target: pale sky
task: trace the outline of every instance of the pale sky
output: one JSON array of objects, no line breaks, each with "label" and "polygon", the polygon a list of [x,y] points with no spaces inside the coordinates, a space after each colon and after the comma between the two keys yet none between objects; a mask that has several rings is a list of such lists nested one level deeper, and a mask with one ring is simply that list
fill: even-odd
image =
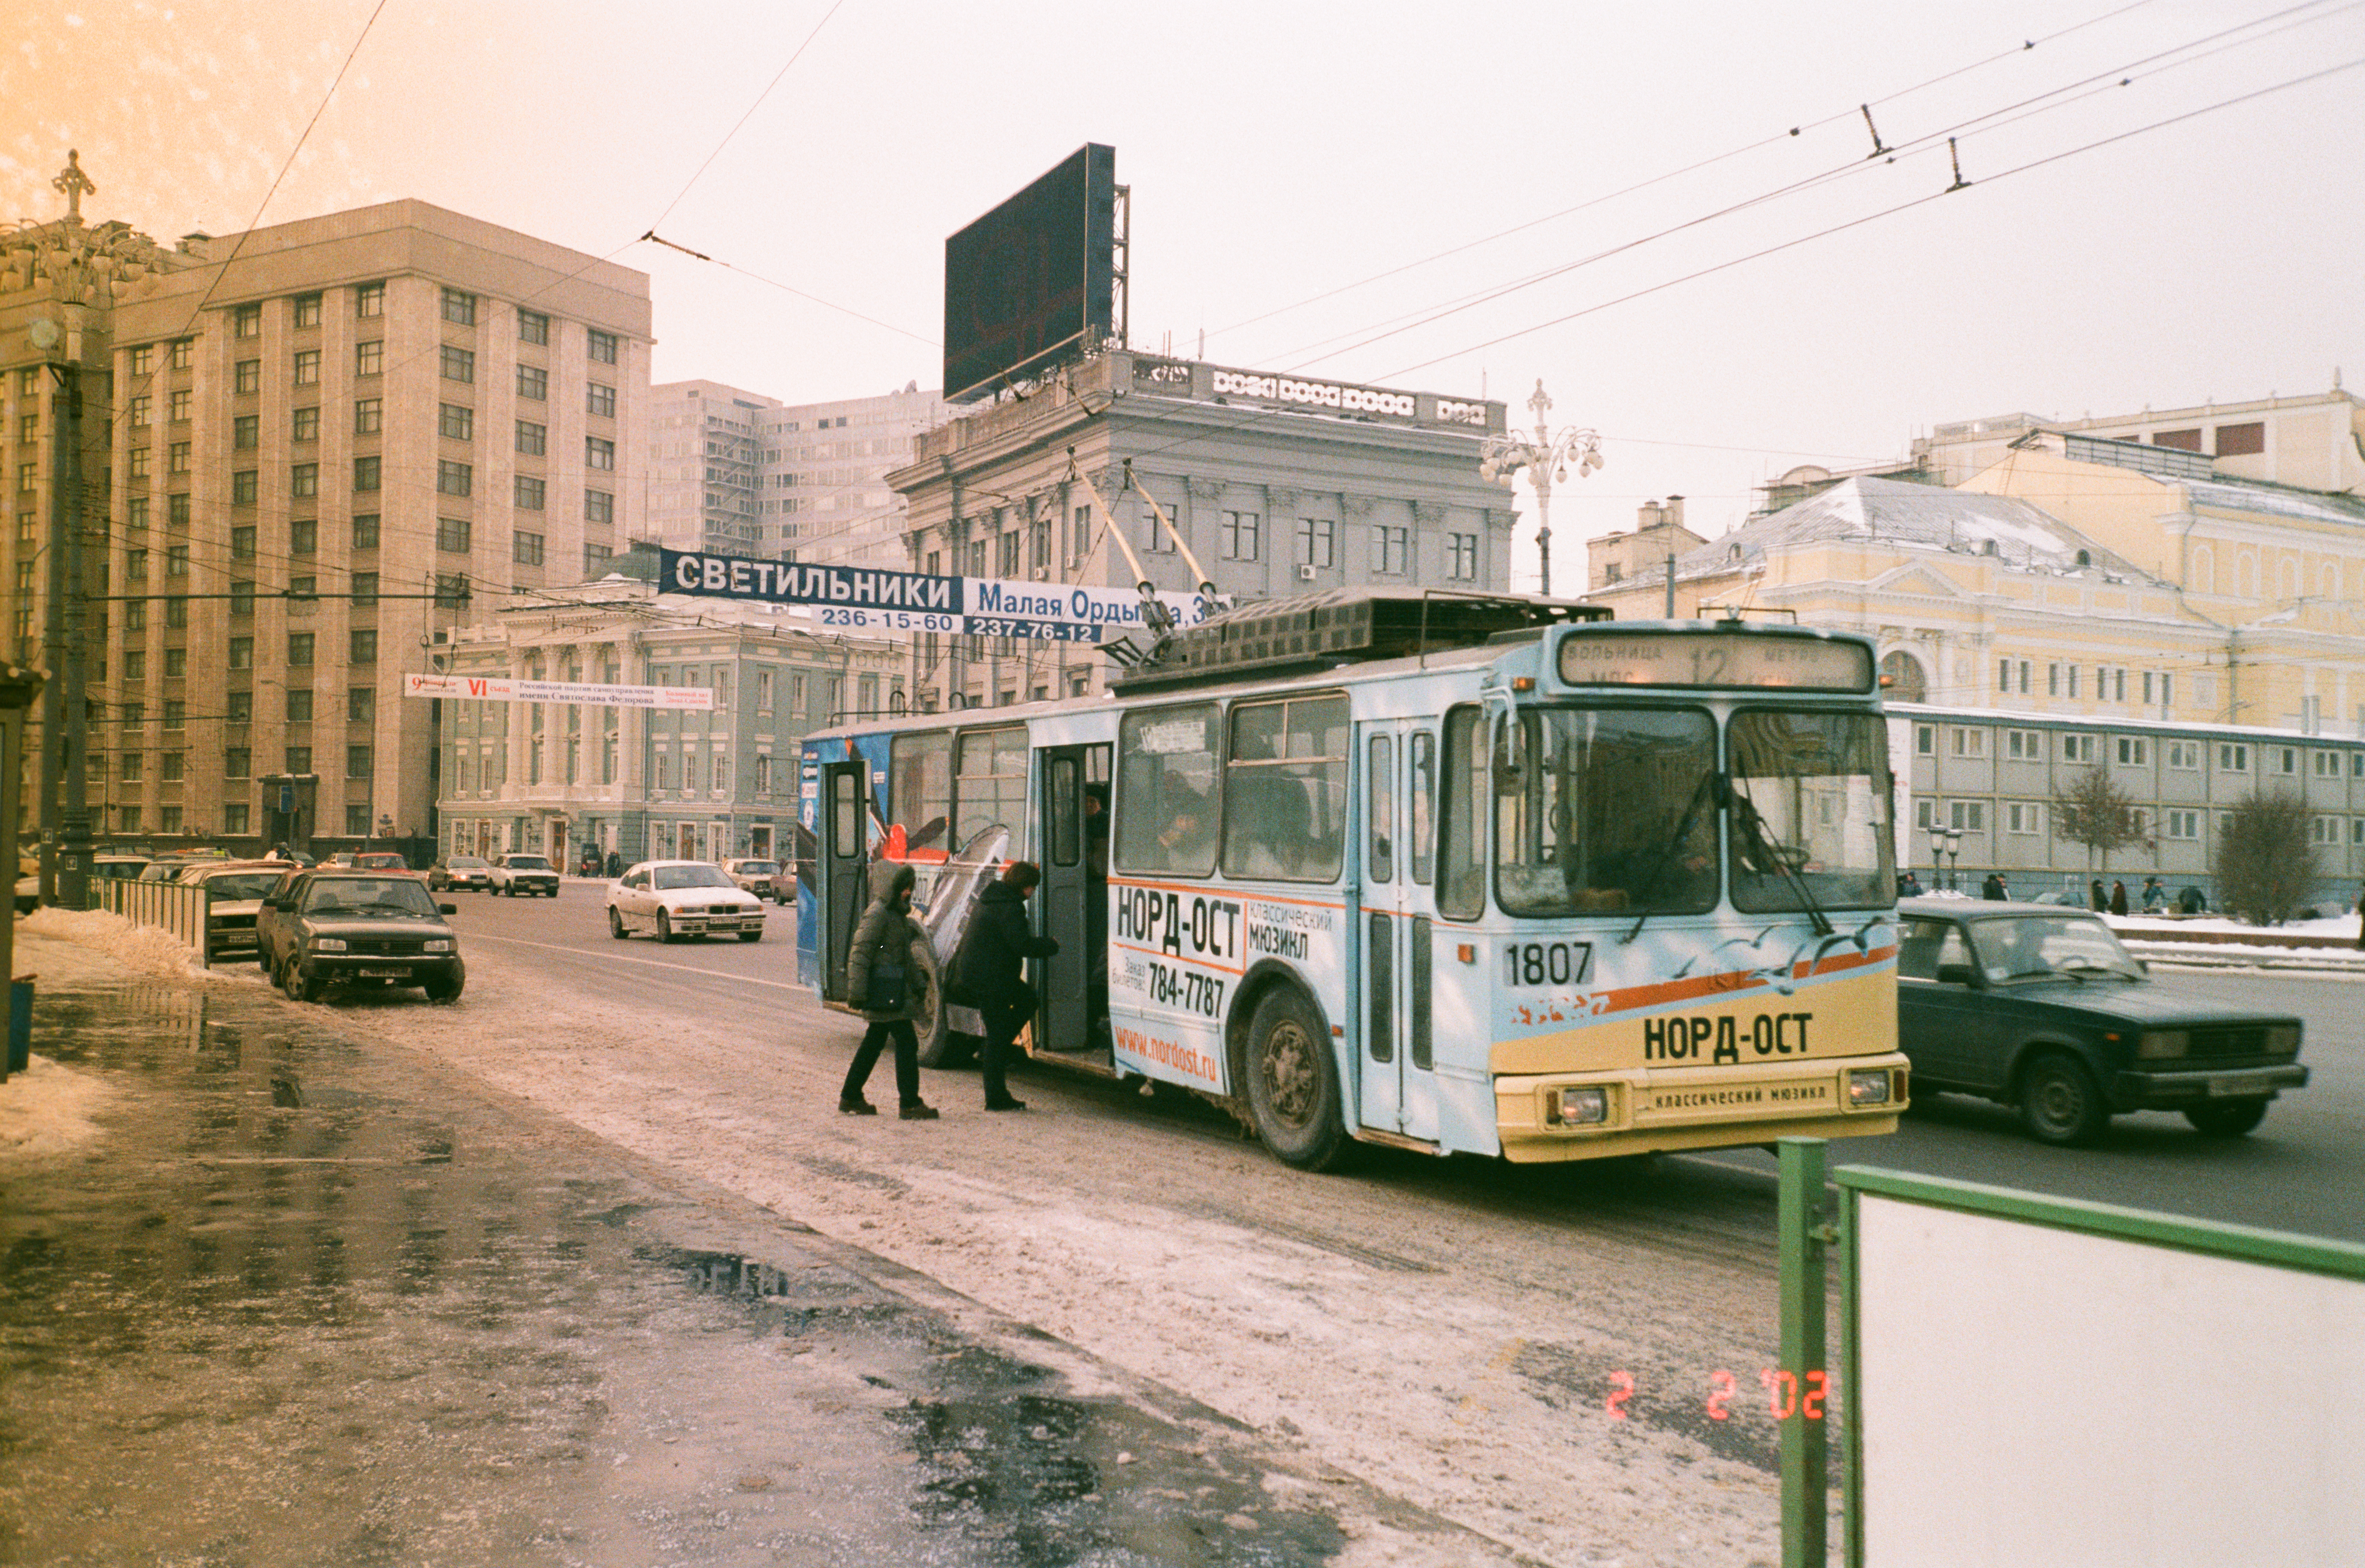
[{"label": "pale sky", "polygon": [[[262,223],[409,196],[646,270],[655,298],[656,379],[712,378],[801,402],[938,383],[943,239],[1090,140],[1110,143],[1133,196],[1132,342],[1235,365],[1508,399],[1517,421],[1539,376],[1553,397],[1552,422],[1597,428],[1608,465],[1554,494],[1555,586],[1576,587],[1583,537],[1631,525],[1640,502],[1682,492],[1694,527],[1713,535],[1746,514],[1753,486],[1798,464],[1889,461],[1931,423],[2020,410],[2068,417],[2324,390],[2338,366],[2365,382],[2365,67],[2149,129],[2146,126],[2365,59],[2365,0],[1997,0],[1942,7],[1823,0],[1635,6],[1197,0],[1192,5],[743,0],[663,6],[611,0],[173,0],[169,4],[13,0],[0,73],[0,214],[38,220],[61,210],[48,182],[72,145],[99,188],[85,214],[127,218],[161,239],[245,228],[375,10],[378,17]],[[1970,186],[1886,218],[1872,215],[1946,190],[1950,131]],[[636,242],[650,228],[740,273]],[[1452,305],[1555,269],[1559,274],[1432,320]],[[1896,159],[1870,158],[1865,103]]]}]

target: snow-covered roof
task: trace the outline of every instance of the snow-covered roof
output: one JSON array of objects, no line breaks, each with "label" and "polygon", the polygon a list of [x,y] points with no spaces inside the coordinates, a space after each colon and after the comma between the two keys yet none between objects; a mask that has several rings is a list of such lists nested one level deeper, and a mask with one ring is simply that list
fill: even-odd
[{"label": "snow-covered roof", "polygon": [[2306,491],[2281,486],[2217,479],[2180,481],[2186,487],[2192,505],[2223,510],[2253,512],[2303,520],[2355,525],[2365,522],[2365,499],[2342,494]]}]

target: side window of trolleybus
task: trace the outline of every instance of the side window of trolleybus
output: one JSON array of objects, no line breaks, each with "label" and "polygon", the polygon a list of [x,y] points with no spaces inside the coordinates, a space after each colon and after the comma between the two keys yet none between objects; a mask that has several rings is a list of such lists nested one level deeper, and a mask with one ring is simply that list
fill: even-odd
[{"label": "side window of trolleybus", "polygon": [[1440,913],[1451,919],[1474,920],[1484,913],[1486,870],[1485,824],[1489,796],[1487,740],[1483,711],[1474,705],[1451,709],[1445,719],[1443,789],[1438,836],[1437,900]]},{"label": "side window of trolleybus", "polygon": [[1230,877],[1325,882],[1336,879],[1342,867],[1348,798],[1349,703],[1341,695],[1234,705],[1225,780],[1224,874]]},{"label": "side window of trolleybus", "polygon": [[1602,912],[1704,913],[1714,906],[1717,895],[1714,725],[1707,712],[1689,710],[1600,711],[1530,708],[1519,711],[1498,727],[1494,755],[1497,897],[1506,913],[1536,917]]},{"label": "side window of trolleybus", "polygon": [[1114,862],[1119,871],[1157,875],[1208,876],[1215,868],[1218,804],[1216,772],[1218,709],[1208,703],[1128,713],[1121,722],[1115,784]]},{"label": "side window of trolleybus", "polygon": [[1877,715],[1857,712],[1818,712],[1753,710],[1733,715],[1728,741],[1735,799],[1732,821],[1732,900],[1737,909],[1755,913],[1800,909],[1800,890],[1824,908],[1884,907],[1894,902],[1893,838],[1888,821],[1890,789],[1884,721]]},{"label": "side window of trolleybus", "polygon": [[941,863],[948,859],[952,806],[951,735],[945,731],[897,734],[891,743],[891,812],[884,854],[888,859]]},{"label": "side window of trolleybus", "polygon": [[1027,858],[1026,805],[1028,749],[1026,730],[1016,727],[964,734],[959,736],[955,788],[957,823],[956,858],[963,860],[1013,860]]}]

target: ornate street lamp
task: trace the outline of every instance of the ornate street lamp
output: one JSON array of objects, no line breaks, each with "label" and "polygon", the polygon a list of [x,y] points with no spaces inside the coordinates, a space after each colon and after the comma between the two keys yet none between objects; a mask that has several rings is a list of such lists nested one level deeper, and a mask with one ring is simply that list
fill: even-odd
[{"label": "ornate street lamp", "polygon": [[1551,592],[1549,505],[1553,480],[1566,480],[1568,465],[1575,461],[1580,478],[1603,465],[1597,431],[1566,427],[1555,434],[1549,430],[1545,417],[1552,403],[1540,379],[1527,406],[1535,412],[1537,420],[1532,439],[1513,435],[1488,438],[1482,449],[1481,475],[1509,488],[1519,469],[1527,468],[1536,495],[1539,518],[1538,536],[1541,590],[1547,598]]}]

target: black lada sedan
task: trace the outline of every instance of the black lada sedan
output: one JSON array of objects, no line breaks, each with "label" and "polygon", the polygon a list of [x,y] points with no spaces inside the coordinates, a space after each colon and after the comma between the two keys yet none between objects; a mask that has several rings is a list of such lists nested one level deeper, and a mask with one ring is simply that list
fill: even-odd
[{"label": "black lada sedan", "polygon": [[1911,1058],[1916,1092],[1958,1092],[2016,1105],[2030,1134],[2047,1144],[2078,1145],[2097,1139],[2113,1114],[2144,1109],[2178,1110],[2203,1136],[2239,1137],[2257,1127],[2278,1092],[2305,1085],[2309,1070],[2298,1063],[2303,1025],[2295,1015],[2236,1007],[2151,977],[2100,917],[2072,909],[1931,897],[1900,901],[1900,1048]]},{"label": "black lada sedan", "polygon": [[443,918],[457,907],[435,902],[417,875],[319,870],[292,878],[263,904],[258,934],[272,976],[294,1001],[319,1001],[331,985],[354,984],[385,987],[423,987],[431,1002],[450,1003],[461,996],[466,977],[455,933]]}]

